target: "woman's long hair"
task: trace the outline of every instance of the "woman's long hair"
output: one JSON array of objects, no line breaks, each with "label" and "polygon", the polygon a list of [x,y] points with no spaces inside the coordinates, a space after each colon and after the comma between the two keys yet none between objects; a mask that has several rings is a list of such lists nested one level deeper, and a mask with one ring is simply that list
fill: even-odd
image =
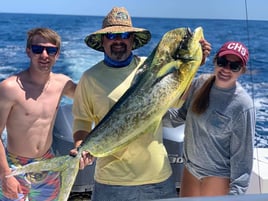
[{"label": "woman's long hair", "polygon": [[193,112],[199,115],[205,112],[209,105],[209,97],[210,91],[212,87],[214,82],[215,82],[215,75],[213,74],[212,76],[207,79],[201,88],[195,93],[193,103],[191,108]]},{"label": "woman's long hair", "polygon": [[[212,87],[214,82],[215,82],[215,75],[213,74],[208,78],[199,90],[197,90],[194,96],[193,105],[192,103],[192,108],[191,108],[193,112],[199,115],[205,112],[209,105],[209,99],[210,91]],[[216,59],[218,55],[216,54],[214,58],[213,59],[213,63],[215,66]]]}]

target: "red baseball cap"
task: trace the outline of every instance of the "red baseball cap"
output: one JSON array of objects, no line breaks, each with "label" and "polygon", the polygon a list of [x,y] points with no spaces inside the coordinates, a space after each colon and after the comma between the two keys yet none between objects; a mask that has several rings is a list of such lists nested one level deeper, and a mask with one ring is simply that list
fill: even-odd
[{"label": "red baseball cap", "polygon": [[227,42],[218,50],[218,56],[221,57],[229,54],[238,56],[242,61],[244,66],[246,66],[247,62],[248,62],[249,54],[247,47],[243,44],[239,42],[231,41]]}]

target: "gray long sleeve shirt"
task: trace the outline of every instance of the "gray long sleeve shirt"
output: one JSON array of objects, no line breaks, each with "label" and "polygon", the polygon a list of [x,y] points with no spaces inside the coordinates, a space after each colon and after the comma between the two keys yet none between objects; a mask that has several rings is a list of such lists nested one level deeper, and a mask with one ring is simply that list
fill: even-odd
[{"label": "gray long sleeve shirt", "polygon": [[190,162],[192,166],[198,170],[203,172],[207,175],[213,176],[230,177],[230,194],[234,195],[246,193],[252,169],[253,157],[253,142],[255,131],[255,111],[252,99],[238,82],[235,87],[228,89],[221,89],[213,85],[210,92],[210,99],[209,106],[204,114],[198,115],[195,114],[189,109],[192,102],[192,98],[195,91],[202,86],[206,78],[204,79],[205,76],[201,76],[194,80],[190,89],[189,94],[182,108],[178,109],[170,109],[163,119],[163,125],[169,127],[175,127],[185,122],[184,156],[186,159],[185,163]]}]

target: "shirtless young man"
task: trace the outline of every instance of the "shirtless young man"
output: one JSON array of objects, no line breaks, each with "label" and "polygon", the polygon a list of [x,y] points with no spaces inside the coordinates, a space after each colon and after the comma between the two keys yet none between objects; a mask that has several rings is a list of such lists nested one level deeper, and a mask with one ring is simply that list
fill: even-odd
[{"label": "shirtless young man", "polygon": [[11,171],[9,167],[23,165],[44,158],[50,158],[54,156],[51,151],[53,126],[60,100],[63,95],[73,98],[74,93],[76,86],[68,76],[61,74],[56,74],[52,72],[52,68],[59,56],[61,39],[59,35],[51,29],[43,28],[37,28],[29,31],[28,34],[26,52],[30,60],[29,67],[25,70],[8,78],[0,83],[0,135],[6,127],[7,133],[7,145],[6,149],[1,141],[0,144],[0,177],[2,185],[0,187],[0,200],[4,200],[4,196],[7,198],[14,199],[18,198],[18,193],[24,193],[23,201],[27,196],[32,200],[39,201],[50,200],[57,200],[60,184],[60,180],[57,174],[53,173],[29,174],[22,176],[5,178]]}]

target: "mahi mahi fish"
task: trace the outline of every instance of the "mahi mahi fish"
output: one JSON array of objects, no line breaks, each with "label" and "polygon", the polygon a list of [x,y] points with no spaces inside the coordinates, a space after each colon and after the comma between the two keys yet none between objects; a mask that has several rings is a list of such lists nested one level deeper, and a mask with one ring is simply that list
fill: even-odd
[{"label": "mahi mahi fish", "polygon": [[67,201],[79,169],[79,163],[82,151],[87,151],[96,157],[103,157],[118,151],[126,146],[141,135],[154,130],[160,124],[162,117],[168,109],[176,103],[183,102],[182,97],[189,87],[202,61],[202,48],[199,41],[204,38],[202,27],[198,27],[192,32],[190,28],[185,27],[172,30],[165,34],[150,55],[137,70],[130,87],[122,96],[94,129],[90,133],[78,149],[78,153],[76,157],[67,155],[32,163],[15,169],[9,176],[33,172],[52,171],[60,172],[61,178],[61,186],[58,201]]}]

